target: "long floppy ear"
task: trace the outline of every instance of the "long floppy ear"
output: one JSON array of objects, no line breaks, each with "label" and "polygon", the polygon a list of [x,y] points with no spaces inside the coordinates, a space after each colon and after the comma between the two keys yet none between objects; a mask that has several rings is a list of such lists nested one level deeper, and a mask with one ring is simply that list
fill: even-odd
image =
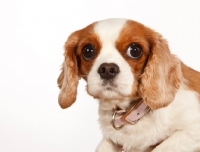
[{"label": "long floppy ear", "polygon": [[58,86],[60,89],[59,97],[58,98],[59,104],[61,107],[62,108],[66,108],[70,106],[75,102],[77,93],[78,80],[79,80],[77,63],[76,54],[76,48],[78,40],[78,32],[75,32],[71,34],[65,44],[65,51],[64,56],[65,54],[65,59],[62,66],[61,72],[57,80]]},{"label": "long floppy ear", "polygon": [[168,106],[173,100],[178,89],[179,88],[182,76],[180,64],[180,61],[175,56],[170,53],[167,42],[162,37],[162,36],[156,33],[156,34],[151,35],[151,38],[149,39],[150,47],[150,51],[148,60],[145,68],[143,73],[140,78],[141,82],[139,86],[139,92],[144,101],[151,109],[156,110],[156,109]]}]

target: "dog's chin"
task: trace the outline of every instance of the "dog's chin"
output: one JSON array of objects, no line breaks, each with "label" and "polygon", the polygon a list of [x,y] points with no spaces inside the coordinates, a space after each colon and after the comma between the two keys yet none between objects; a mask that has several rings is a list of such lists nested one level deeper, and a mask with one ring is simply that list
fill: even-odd
[{"label": "dog's chin", "polygon": [[103,84],[105,85],[102,85],[94,89],[93,90],[93,86],[91,90],[89,86],[88,87],[88,93],[95,98],[102,100],[110,100],[123,99],[130,96],[130,94],[125,92],[122,91],[124,90],[119,89],[117,85],[105,84],[107,85]]}]

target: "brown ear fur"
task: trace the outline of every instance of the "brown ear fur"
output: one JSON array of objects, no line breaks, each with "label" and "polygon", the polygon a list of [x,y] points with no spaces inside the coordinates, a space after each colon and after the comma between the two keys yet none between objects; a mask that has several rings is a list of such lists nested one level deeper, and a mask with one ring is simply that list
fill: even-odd
[{"label": "brown ear fur", "polygon": [[77,61],[76,56],[76,47],[78,40],[78,34],[77,32],[73,32],[75,33],[71,34],[65,44],[65,51],[64,56],[65,54],[65,59],[62,66],[61,72],[58,78],[57,82],[60,89],[58,100],[61,107],[62,108],[66,108],[70,106],[75,102],[77,93],[77,87],[79,78],[78,73]]},{"label": "brown ear fur", "polygon": [[149,41],[150,45],[150,49],[149,58],[143,74],[141,76],[141,83],[139,87],[139,91],[141,96],[146,103],[151,109],[156,110],[156,109],[168,106],[173,100],[175,96],[176,92],[179,87],[181,81],[182,75],[181,71],[180,62],[175,56],[170,53],[166,40],[165,40],[159,35],[154,33],[150,37]]}]

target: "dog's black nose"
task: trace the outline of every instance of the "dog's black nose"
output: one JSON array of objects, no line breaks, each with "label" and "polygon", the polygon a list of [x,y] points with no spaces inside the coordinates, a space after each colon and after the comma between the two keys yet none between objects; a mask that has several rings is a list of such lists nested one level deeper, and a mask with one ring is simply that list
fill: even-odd
[{"label": "dog's black nose", "polygon": [[110,79],[114,78],[120,71],[119,72],[119,67],[114,63],[104,63],[102,64],[101,64],[98,70],[99,75],[100,73],[101,78],[109,80]]}]

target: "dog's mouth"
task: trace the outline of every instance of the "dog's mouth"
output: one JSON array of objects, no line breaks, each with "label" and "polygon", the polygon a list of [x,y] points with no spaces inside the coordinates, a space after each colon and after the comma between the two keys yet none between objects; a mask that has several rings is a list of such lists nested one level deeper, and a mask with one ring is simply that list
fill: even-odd
[{"label": "dog's mouth", "polygon": [[101,99],[101,97],[105,99],[106,98],[110,99],[114,99],[124,96],[120,89],[118,84],[113,80],[103,80],[101,84],[101,86],[98,93],[98,95]]},{"label": "dog's mouth", "polygon": [[87,88],[88,93],[92,96],[96,98],[107,99],[117,99],[126,97],[130,97],[132,89],[132,88],[124,79],[123,81],[115,78],[116,79],[111,79],[107,80],[105,79],[101,79],[97,81],[94,81],[94,83],[88,83]]},{"label": "dog's mouth", "polygon": [[106,85],[105,87],[104,85],[104,89],[107,91],[114,91],[114,88],[111,86],[110,85]]},{"label": "dog's mouth", "polygon": [[102,86],[106,89],[104,90],[112,90],[116,89],[118,85],[113,82],[113,80],[105,80],[102,82]]}]

